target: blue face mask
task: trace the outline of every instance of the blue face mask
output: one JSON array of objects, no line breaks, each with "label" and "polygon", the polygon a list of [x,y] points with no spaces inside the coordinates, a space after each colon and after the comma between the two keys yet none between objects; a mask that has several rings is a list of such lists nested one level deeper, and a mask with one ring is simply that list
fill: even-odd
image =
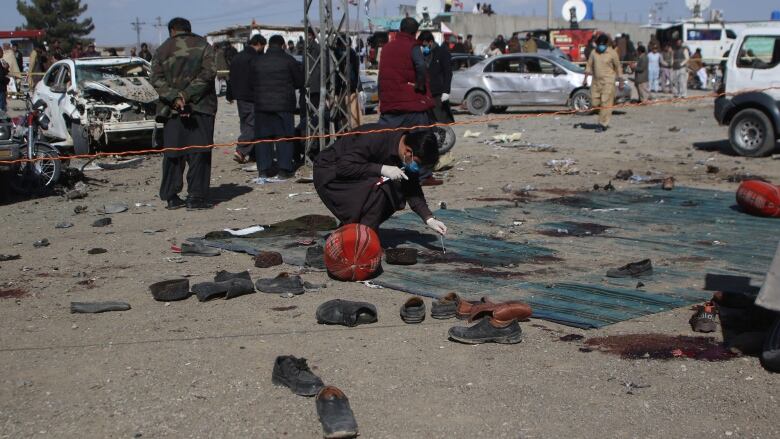
[{"label": "blue face mask", "polygon": [[420,165],[415,161],[413,160],[409,163],[404,165],[403,169],[408,172],[415,174],[419,174],[421,170],[421,169]]},{"label": "blue face mask", "polygon": [[426,55],[430,54],[431,50],[432,49],[428,46],[423,46],[422,49],[424,55]]},{"label": "blue face mask", "polygon": [[599,53],[603,53],[607,50],[607,46],[602,44],[597,46],[597,50]]}]

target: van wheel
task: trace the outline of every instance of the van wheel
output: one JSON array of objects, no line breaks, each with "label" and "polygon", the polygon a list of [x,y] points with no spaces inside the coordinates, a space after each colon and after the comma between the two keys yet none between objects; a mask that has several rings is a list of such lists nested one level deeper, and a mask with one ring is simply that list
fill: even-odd
[{"label": "van wheel", "polygon": [[485,92],[481,90],[475,90],[470,92],[466,98],[466,107],[470,114],[480,116],[487,114],[491,109],[492,105],[490,96]]},{"label": "van wheel", "polygon": [[732,120],[729,130],[729,138],[732,149],[741,156],[754,157],[760,157],[769,155],[774,149],[776,145],[775,130],[769,118],[762,111],[754,109],[745,109],[737,113]]}]

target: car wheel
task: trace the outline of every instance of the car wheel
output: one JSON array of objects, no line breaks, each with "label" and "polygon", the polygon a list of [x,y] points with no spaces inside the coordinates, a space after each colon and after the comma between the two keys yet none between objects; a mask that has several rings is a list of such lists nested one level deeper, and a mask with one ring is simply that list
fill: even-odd
[{"label": "car wheel", "polygon": [[579,112],[585,112],[589,111],[592,107],[592,100],[590,91],[586,89],[580,89],[575,92],[572,96],[570,100],[570,109]]},{"label": "car wheel", "polygon": [[775,130],[770,120],[762,111],[754,109],[745,109],[737,113],[732,120],[729,130],[729,139],[733,150],[740,155],[750,157],[760,157],[768,155],[773,151],[776,145]]},{"label": "car wheel", "polygon": [[73,143],[74,153],[77,155],[85,155],[90,153],[90,144],[88,135],[85,128],[81,124],[76,121],[71,122],[70,132]]},{"label": "car wheel", "polygon": [[492,105],[490,96],[485,92],[481,90],[475,90],[470,92],[466,98],[466,107],[470,114],[478,116],[487,114],[491,109]]},{"label": "car wheel", "polygon": [[438,127],[434,128],[434,135],[436,136],[437,142],[439,146],[439,151],[440,155],[446,154],[448,152],[454,147],[456,140],[456,135],[453,129],[447,125],[443,127]]},{"label": "car wheel", "polygon": [[508,109],[508,107],[506,106],[494,106],[491,111],[492,113],[496,113],[500,114],[505,113]]}]

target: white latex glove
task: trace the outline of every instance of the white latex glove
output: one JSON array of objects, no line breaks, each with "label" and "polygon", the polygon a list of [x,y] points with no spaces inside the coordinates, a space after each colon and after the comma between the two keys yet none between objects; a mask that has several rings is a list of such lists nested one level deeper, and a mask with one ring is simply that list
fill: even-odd
[{"label": "white latex glove", "polygon": [[450,98],[450,95],[447,93],[442,93],[441,98],[440,98],[442,102],[448,102]]},{"label": "white latex glove", "polygon": [[382,165],[380,172],[382,176],[386,177],[393,181],[408,180],[408,178],[403,170],[399,168],[394,166]]},{"label": "white latex glove", "polygon": [[434,231],[442,235],[447,235],[447,228],[445,224],[433,217],[427,220],[426,223],[427,226]]}]

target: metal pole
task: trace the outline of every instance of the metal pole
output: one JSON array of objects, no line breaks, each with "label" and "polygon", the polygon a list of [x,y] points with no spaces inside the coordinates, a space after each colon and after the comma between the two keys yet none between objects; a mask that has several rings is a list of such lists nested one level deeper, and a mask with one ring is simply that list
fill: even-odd
[{"label": "metal pole", "polygon": [[548,30],[553,28],[553,0],[548,0],[547,3],[547,26]]}]

